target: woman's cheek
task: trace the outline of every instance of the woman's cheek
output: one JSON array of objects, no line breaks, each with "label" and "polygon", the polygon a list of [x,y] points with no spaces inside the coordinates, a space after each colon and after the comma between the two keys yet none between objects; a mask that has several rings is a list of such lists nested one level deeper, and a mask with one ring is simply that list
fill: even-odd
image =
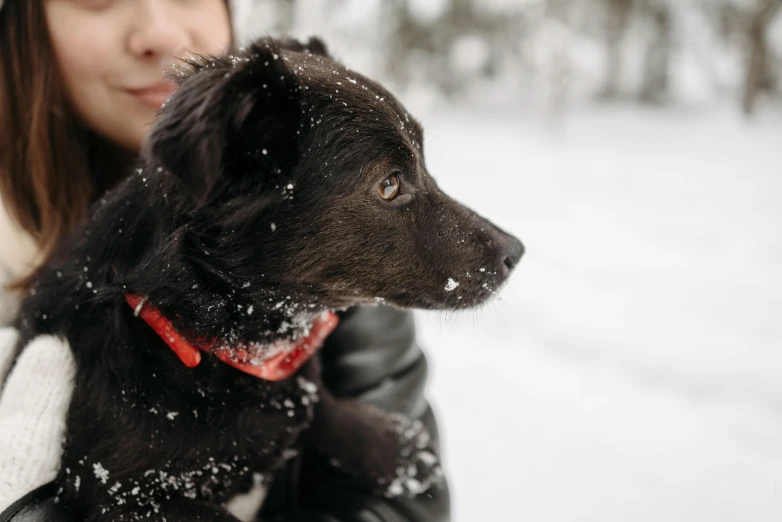
[{"label": "woman's cheek", "polygon": [[[76,96],[87,88],[105,83],[112,63],[116,61],[117,34],[110,25],[93,16],[86,16],[66,2],[54,1],[47,4],[47,16],[50,37],[60,71],[68,85],[71,96]],[[78,85],[78,89],[72,88]]]},{"label": "woman's cheek", "polygon": [[198,50],[197,52],[212,54],[218,54],[226,52],[229,48],[232,41],[233,34],[230,17],[224,0],[209,0],[210,4],[209,8],[202,11],[191,12],[193,32],[193,39]]}]

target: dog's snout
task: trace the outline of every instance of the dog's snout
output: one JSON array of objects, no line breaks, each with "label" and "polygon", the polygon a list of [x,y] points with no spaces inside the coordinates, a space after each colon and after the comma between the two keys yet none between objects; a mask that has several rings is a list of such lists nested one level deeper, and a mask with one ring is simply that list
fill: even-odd
[{"label": "dog's snout", "polygon": [[506,234],[506,255],[503,261],[503,263],[510,273],[520,261],[525,251],[524,246],[521,241],[512,235]]}]

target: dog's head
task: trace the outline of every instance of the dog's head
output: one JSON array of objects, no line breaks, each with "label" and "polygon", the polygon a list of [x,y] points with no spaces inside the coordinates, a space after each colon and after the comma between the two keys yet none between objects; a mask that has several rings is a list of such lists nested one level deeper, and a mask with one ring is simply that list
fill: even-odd
[{"label": "dog's head", "polygon": [[190,227],[209,251],[206,262],[220,265],[212,271],[242,287],[277,289],[279,294],[333,308],[378,301],[405,308],[463,308],[483,302],[505,282],[523,254],[521,242],[443,193],[425,168],[422,127],[385,88],[332,60],[319,39],[305,43],[262,39],[235,56],[193,61],[180,80],[180,87],[163,110],[143,149],[145,161],[172,174],[190,194],[187,200]]}]

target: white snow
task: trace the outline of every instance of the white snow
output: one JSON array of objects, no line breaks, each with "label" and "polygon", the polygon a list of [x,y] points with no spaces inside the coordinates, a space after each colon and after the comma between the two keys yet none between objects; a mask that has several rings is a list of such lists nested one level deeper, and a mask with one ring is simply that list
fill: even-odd
[{"label": "white snow", "polygon": [[258,473],[253,473],[253,486],[248,492],[241,494],[233,495],[226,504],[226,508],[232,515],[240,520],[249,522],[255,520],[255,516],[265,498],[267,491],[267,487],[265,486],[263,476]]},{"label": "white snow", "polygon": [[726,111],[708,114],[616,108],[579,112],[548,128],[519,113],[493,117],[466,113],[427,119],[427,167],[444,190],[520,238],[528,250],[501,298],[476,311],[419,314],[419,337],[431,362],[430,392],[441,428],[456,520],[647,522],[782,521],[782,123],[778,115],[749,123]]},{"label": "white snow", "polygon": [[445,291],[450,292],[456,289],[459,285],[459,283],[455,281],[451,278],[448,278],[448,280],[445,286]]},{"label": "white snow", "polygon": [[306,392],[311,395],[317,394],[318,389],[316,384],[312,382],[301,376],[297,376],[297,382],[300,388]]},{"label": "white snow", "polygon": [[94,463],[93,466],[95,477],[99,479],[104,484],[106,484],[109,477],[109,472],[103,467],[101,463]]}]

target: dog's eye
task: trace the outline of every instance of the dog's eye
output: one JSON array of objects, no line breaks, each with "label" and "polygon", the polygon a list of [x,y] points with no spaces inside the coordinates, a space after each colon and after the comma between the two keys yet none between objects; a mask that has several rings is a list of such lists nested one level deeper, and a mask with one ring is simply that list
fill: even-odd
[{"label": "dog's eye", "polygon": [[393,173],[378,184],[378,193],[381,198],[388,201],[394,199],[398,194],[400,186],[400,181],[397,173]]}]

